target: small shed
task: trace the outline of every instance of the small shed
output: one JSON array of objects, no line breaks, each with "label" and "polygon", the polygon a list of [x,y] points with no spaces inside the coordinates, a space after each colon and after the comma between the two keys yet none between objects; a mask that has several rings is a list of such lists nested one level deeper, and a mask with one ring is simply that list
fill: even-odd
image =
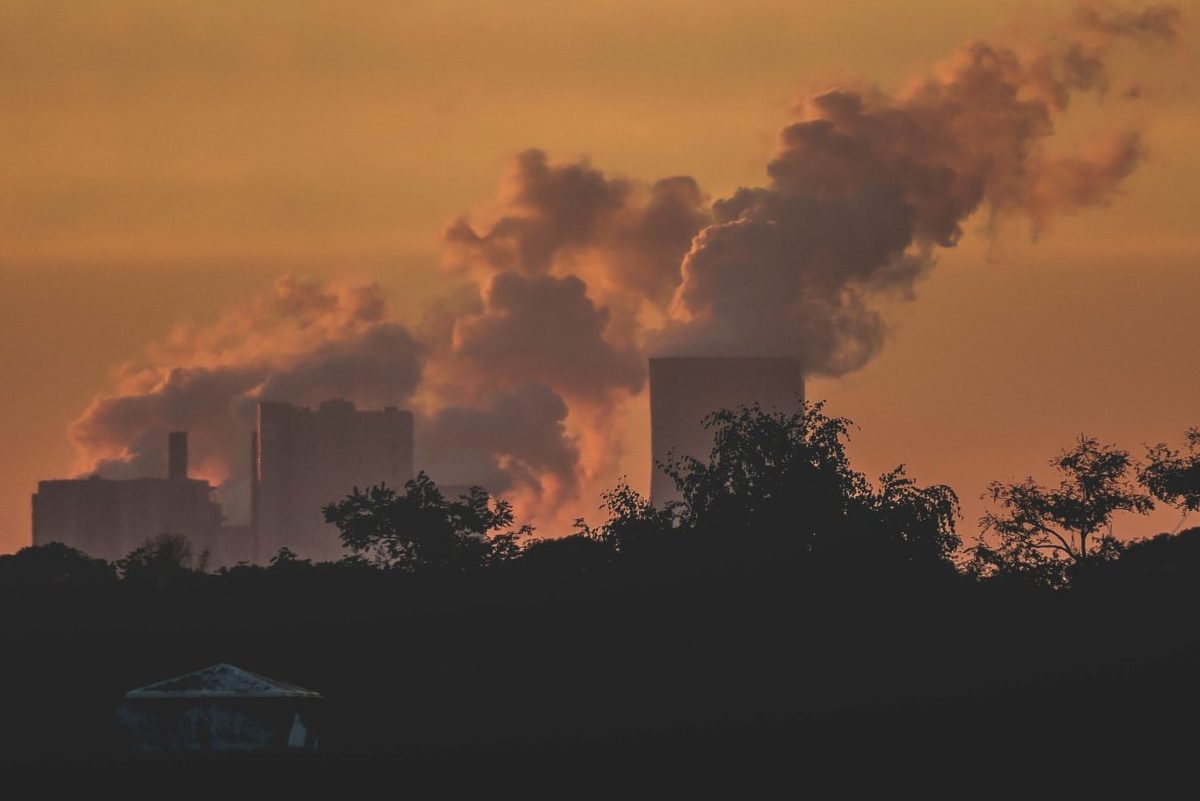
[{"label": "small shed", "polygon": [[132,750],[146,752],[199,751],[312,751],[318,746],[317,713],[322,696],[317,692],[256,674],[229,664],[222,663],[129,691],[118,710],[118,724],[129,737]]}]

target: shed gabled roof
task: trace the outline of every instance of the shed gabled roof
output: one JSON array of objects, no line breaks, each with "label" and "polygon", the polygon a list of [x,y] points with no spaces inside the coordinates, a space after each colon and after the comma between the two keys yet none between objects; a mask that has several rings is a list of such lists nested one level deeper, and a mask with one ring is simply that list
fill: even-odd
[{"label": "shed gabled roof", "polygon": [[196,671],[132,690],[125,694],[126,699],[245,698],[322,698],[319,693],[294,685],[261,676],[226,663],[220,663]]}]

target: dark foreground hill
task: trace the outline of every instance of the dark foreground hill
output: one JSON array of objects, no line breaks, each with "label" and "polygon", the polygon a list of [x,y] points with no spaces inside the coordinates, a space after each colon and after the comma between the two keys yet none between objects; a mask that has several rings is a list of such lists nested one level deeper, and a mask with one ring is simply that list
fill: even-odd
[{"label": "dark foreground hill", "polygon": [[[297,783],[378,776],[444,785],[514,783],[568,777],[576,787],[654,777],[667,782],[779,780],[800,787],[808,777],[832,773],[846,781],[962,772],[989,783],[1036,770],[1070,776],[1141,765],[1161,776],[1177,749],[1194,749],[1200,710],[1200,590],[1194,536],[1175,539],[1171,550],[1137,552],[1065,592],[976,583],[946,570],[798,569],[778,559],[667,573],[615,569],[541,572],[525,567],[462,576],[410,577],[364,570],[311,569],[164,587],[115,583],[98,587],[22,589],[3,598],[3,657],[0,661],[0,757],[10,768],[56,776],[258,778]],[[304,758],[146,759],[130,757],[113,721],[122,691],[216,662],[228,662],[324,693],[320,754]]]}]

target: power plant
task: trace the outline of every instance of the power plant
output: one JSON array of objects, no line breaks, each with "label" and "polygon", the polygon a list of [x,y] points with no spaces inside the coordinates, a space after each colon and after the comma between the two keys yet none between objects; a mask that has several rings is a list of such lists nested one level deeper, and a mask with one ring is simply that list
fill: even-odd
[{"label": "power plant", "polygon": [[385,483],[399,491],[414,475],[414,427],[412,414],[390,406],[381,411],[358,411],[352,402],[332,399],[314,410],[277,402],[260,402],[252,449],[252,521],[255,549],[253,561],[262,564],[285,546],[299,557],[322,561],[336,560],[346,555],[335,528],[325,522],[321,508],[359,488]]},{"label": "power plant", "polygon": [[413,475],[413,415],[390,406],[381,411],[359,411],[347,400],[330,400],[314,410],[277,402],[260,402],[251,450],[252,488],[250,526],[224,525],[221,507],[213,498],[215,488],[207,481],[188,478],[188,433],[179,431],[168,433],[168,477],[116,480],[97,477],[41,481],[32,499],[33,545],[60,542],[95,557],[116,561],[161,533],[186,536],[196,556],[205,552],[210,569],[245,562],[265,565],[284,546],[300,557],[321,561],[336,560],[346,555],[335,527],[325,523],[321,508],[348,495],[354,487],[364,488],[384,482],[400,490]]},{"label": "power plant", "polygon": [[800,361],[794,358],[716,357],[663,357],[649,359],[649,375],[651,430],[651,501],[657,505],[680,498],[672,479],[659,466],[671,456],[689,456],[706,461],[713,445],[712,432],[702,426],[704,418],[715,411],[757,404],[765,411],[794,412],[800,408],[804,395],[804,378]]},{"label": "power plant", "polygon": [[[284,547],[306,560],[333,561],[347,555],[335,528],[324,521],[323,507],[348,495],[354,489],[385,483],[399,490],[415,475],[413,413],[389,406],[380,411],[360,411],[349,401],[337,399],[324,402],[315,410],[280,402],[259,402],[251,444],[251,525],[226,526],[209,482],[188,477],[188,433],[169,432],[167,477],[117,480],[99,478],[41,481],[33,498],[33,544],[59,542],[114,562],[157,535],[167,533],[187,536],[196,554],[207,550],[213,567],[247,562],[265,564]],[[793,358],[662,357],[649,359],[652,473],[650,499],[657,505],[680,497],[661,465],[672,455],[707,459],[714,439],[701,423],[712,412],[757,404],[765,411],[796,412],[805,396],[801,362]],[[451,500],[468,489],[464,486],[444,486],[444,495]]]},{"label": "power plant", "polygon": [[206,480],[188,478],[188,445],[186,432],[170,432],[168,445],[169,461],[167,478],[107,479],[96,476],[82,479],[40,481],[32,500],[33,545],[60,542],[93,556],[112,561],[122,558],[151,538],[166,533],[182,535],[188,538],[195,552],[207,551],[213,556],[220,547],[222,515],[220,506],[212,499],[214,489]]}]

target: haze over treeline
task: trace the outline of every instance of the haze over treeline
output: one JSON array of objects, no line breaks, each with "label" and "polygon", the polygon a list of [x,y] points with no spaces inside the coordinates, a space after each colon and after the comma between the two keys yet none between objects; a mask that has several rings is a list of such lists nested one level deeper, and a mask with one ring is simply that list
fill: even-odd
[{"label": "haze over treeline", "polygon": [[[336,395],[366,406],[400,405],[418,412],[418,464],[444,484],[477,483],[513,499],[522,517],[553,531],[594,507],[597,495],[631,465],[649,461],[632,429],[650,355],[784,355],[800,357],[816,380],[854,375],[883,352],[897,307],[912,300],[920,316],[920,283],[963,237],[970,221],[983,224],[992,244],[1045,235],[1062,217],[1113,203],[1148,157],[1146,136],[1157,106],[1146,101],[1172,84],[1161,76],[1177,61],[1184,20],[1177,7],[1086,4],[1015,31],[968,41],[936,63],[911,68],[905,82],[837,80],[802,95],[782,124],[757,183],[735,189],[707,188],[693,174],[629,175],[582,156],[530,147],[514,154],[494,194],[477,209],[445,221],[439,240],[439,258],[454,287],[416,313],[397,310],[382,282],[350,275],[323,280],[295,274],[278,277],[271,292],[175,327],[125,364],[68,429],[80,472],[125,477],[161,473],[163,433],[181,428],[191,433],[194,473],[219,484],[226,512],[234,521],[246,518],[249,496],[247,438],[258,399],[314,404]],[[731,110],[723,122],[738,128],[739,114]],[[686,126],[668,134],[686,140]]]}]

